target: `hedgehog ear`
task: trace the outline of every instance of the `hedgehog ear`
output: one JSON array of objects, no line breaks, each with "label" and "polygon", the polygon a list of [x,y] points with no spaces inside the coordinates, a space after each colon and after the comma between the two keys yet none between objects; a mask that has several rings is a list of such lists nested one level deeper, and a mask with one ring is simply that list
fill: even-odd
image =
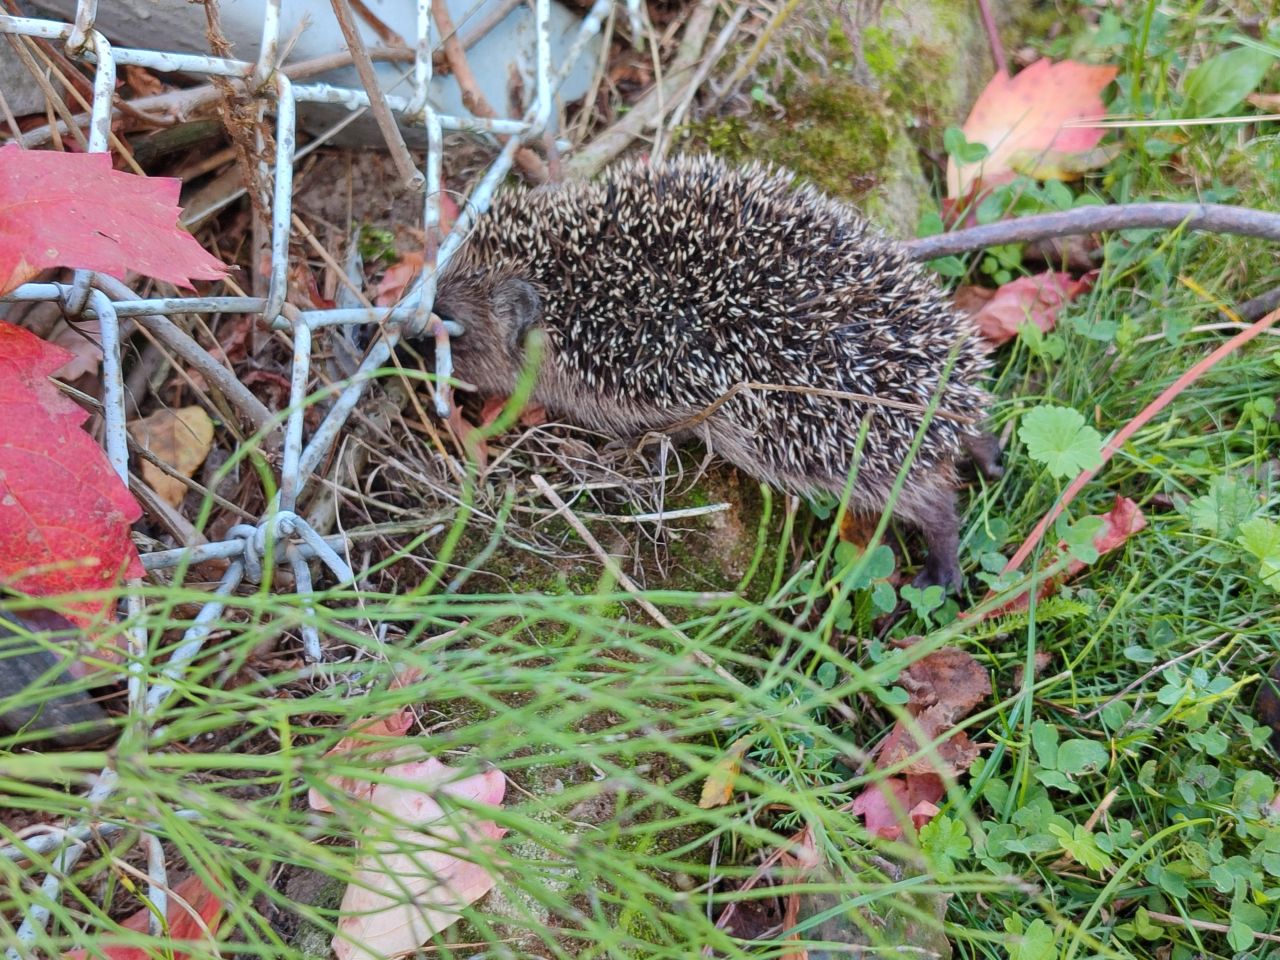
[{"label": "hedgehog ear", "polygon": [[493,294],[493,307],[496,316],[508,321],[512,347],[517,350],[522,346],[526,335],[542,315],[540,298],[535,288],[528,282],[513,277],[499,283]]}]

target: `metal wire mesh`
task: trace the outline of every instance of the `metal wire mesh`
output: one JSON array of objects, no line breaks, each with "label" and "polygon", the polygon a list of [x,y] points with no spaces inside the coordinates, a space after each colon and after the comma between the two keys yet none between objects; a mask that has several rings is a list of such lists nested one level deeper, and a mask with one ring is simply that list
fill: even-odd
[{"label": "metal wire mesh", "polygon": [[[259,60],[253,62],[148,49],[114,48],[96,27],[97,0],[80,0],[73,23],[0,15],[0,32],[62,42],[67,56],[93,66],[94,86],[87,149],[107,152],[117,67],[131,65],[162,73],[176,72],[237,80],[275,114],[275,165],[261,169],[262,182],[273,182],[271,209],[271,269],[266,297],[189,297],[141,299],[120,280],[79,270],[71,283],[27,283],[2,299],[10,302],[51,301],[70,317],[95,318],[100,322],[103,354],[103,405],[105,448],[112,467],[128,483],[125,392],[121,356],[121,321],[132,319],[218,387],[241,416],[265,439],[282,429],[278,493],[257,523],[236,525],[224,541],[142,555],[145,570],[180,568],[212,559],[231,560],[210,601],[202,607],[154,684],[142,672],[148,641],[142,626],[130,629],[129,710],[143,719],[157,711],[201,649],[227,598],[245,581],[258,582],[266,558],[291,568],[302,604],[311,603],[311,560],[319,560],[340,586],[355,579],[342,555],[343,537],[324,537],[294,511],[300,497],[333,446],[375,371],[388,361],[399,337],[429,334],[435,338],[436,410],[449,414],[450,337],[465,331],[431,315],[437,272],[457,250],[475,218],[484,212],[522,144],[543,132],[551,118],[554,94],[601,25],[614,0],[598,0],[582,23],[564,64],[552,66],[549,33],[550,0],[534,0],[536,85],[531,108],[518,120],[440,114],[429,103],[433,43],[432,0],[418,0],[410,94],[379,94],[406,125],[419,125],[426,133],[424,233],[435,237],[440,224],[444,131],[471,131],[508,137],[438,249],[428,242],[424,271],[397,308],[286,311],[296,135],[296,105],[301,102],[338,104],[352,111],[371,107],[371,91],[318,83],[293,84],[281,69],[281,0],[266,0]],[[291,335],[293,347],[290,401],[283,422],[168,317],[177,314],[245,313],[260,316],[263,324]],[[385,331],[338,394],[320,425],[307,437],[304,425],[314,332],[324,326],[380,323]],[[117,825],[92,823],[91,815],[116,789],[116,773],[107,766],[83,799],[86,822],[43,839],[40,851],[54,855],[41,887],[45,904],[57,901],[62,882],[86,849],[87,838]],[[160,841],[142,828],[147,851],[152,934],[160,934],[168,887]],[[29,909],[7,958],[19,960],[46,925],[51,911],[38,904]],[[305,657],[316,662],[324,657],[314,625],[302,627]],[[139,623],[141,598],[131,589],[126,600],[130,623]],[[0,849],[10,860],[23,860],[35,844]],[[627,15],[638,24],[639,0],[626,0]]]}]

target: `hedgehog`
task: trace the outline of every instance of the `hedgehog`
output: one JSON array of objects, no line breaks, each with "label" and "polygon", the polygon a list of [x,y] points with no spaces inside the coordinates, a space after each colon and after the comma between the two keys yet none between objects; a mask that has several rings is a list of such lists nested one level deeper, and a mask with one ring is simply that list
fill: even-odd
[{"label": "hedgehog", "polygon": [[[936,394],[941,395],[892,507],[894,518],[921,531],[928,553],[916,583],[959,589],[958,466],[970,458],[992,476],[999,473],[995,440],[980,427],[991,400],[982,385],[988,361],[973,328],[925,271],[853,209],[770,165],[733,166],[708,155],[684,155],[658,163],[624,161],[594,181],[501,191],[439,276],[434,312],[466,328],[452,343],[456,377],[483,395],[509,396],[525,364],[530,331],[542,331],[541,363],[531,399],[559,419],[628,442],[654,433],[702,440],[711,451],[759,480],[799,496],[844,492],[857,461],[848,507],[855,514],[880,516]],[[864,420],[867,432],[860,454],[856,449]]]}]

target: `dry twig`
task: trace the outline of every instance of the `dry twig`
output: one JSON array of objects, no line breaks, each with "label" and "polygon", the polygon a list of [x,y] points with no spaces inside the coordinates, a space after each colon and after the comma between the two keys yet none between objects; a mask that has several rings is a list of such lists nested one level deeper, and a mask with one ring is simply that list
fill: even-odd
[{"label": "dry twig", "polygon": [[354,17],[349,0],[331,0],[331,6],[345,39],[356,70],[369,98],[371,110],[404,186],[411,191],[421,191],[426,180],[410,154],[378,80],[373,64]]},{"label": "dry twig", "polygon": [[[462,94],[463,105],[476,117],[494,120],[498,115],[481,92],[461,42],[458,38],[455,26],[444,3],[432,3],[432,14],[442,39],[443,53]],[[529,179],[538,184],[547,182],[549,176],[545,162],[528,147],[521,147],[514,156],[514,162]]]},{"label": "dry twig", "polygon": [[590,179],[621,153],[648,127],[661,123],[664,110],[679,101],[680,95],[693,78],[718,5],[712,0],[700,0],[689,19],[677,54],[662,82],[651,89],[618,121],[599,135],[565,164],[566,174],[573,178]]},{"label": "dry twig", "polygon": [[1070,235],[1129,229],[1174,229],[1179,227],[1212,233],[1233,234],[1280,241],[1280,214],[1249,208],[1218,204],[1149,202],[1088,207],[997,222],[906,242],[905,246],[913,259],[924,261],[999,245],[1043,240]]},{"label": "dry twig", "polygon": [[694,647],[689,637],[677,627],[651,602],[644,596],[642,590],[622,569],[615,558],[607,552],[567,504],[541,475],[535,474],[532,478],[533,484],[573,528],[614,578],[659,625],[688,644],[691,654],[703,665],[734,686],[740,686],[741,682],[717,663],[705,652]]}]

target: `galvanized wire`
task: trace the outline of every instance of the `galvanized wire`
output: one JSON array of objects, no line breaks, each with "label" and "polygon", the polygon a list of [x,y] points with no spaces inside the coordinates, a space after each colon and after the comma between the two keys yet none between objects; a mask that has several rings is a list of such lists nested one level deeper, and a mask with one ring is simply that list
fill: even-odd
[{"label": "galvanized wire", "polygon": [[[320,559],[336,584],[350,583],[355,576],[343,557],[347,544],[342,536],[322,536],[293,511],[317,467],[325,460],[375,370],[384,365],[399,337],[429,334],[436,339],[436,408],[441,415],[449,414],[450,337],[465,334],[461,326],[432,316],[436,278],[511,168],[516,150],[529,138],[542,134],[551,119],[556,91],[599,28],[612,0],[599,0],[582,23],[566,61],[553,71],[550,52],[550,0],[534,0],[535,91],[532,105],[521,120],[438,114],[428,100],[433,50],[431,0],[418,0],[411,95],[384,97],[405,124],[421,124],[426,134],[424,222],[427,239],[423,273],[398,308],[301,310],[286,317],[297,103],[337,103],[355,112],[369,107],[369,92],[317,82],[293,85],[280,68],[280,0],[267,0],[258,61],[112,46],[96,27],[96,0],[79,0],[73,24],[0,14],[0,32],[62,42],[67,56],[94,66],[88,145],[93,152],[107,152],[117,66],[136,66],[160,73],[176,72],[241,80],[275,112],[275,154],[272,169],[261,171],[273,184],[271,207],[271,270],[266,297],[167,297],[142,299],[118,279],[78,270],[71,284],[29,282],[0,300],[55,302],[71,317],[96,318],[102,331],[104,439],[110,465],[128,484],[127,434],[120,322],[135,321],[218,388],[238,414],[253,426],[265,446],[282,445],[279,493],[258,523],[234,526],[226,541],[144,554],[143,569],[180,568],[211,559],[231,560],[212,598],[203,606],[149,689],[146,684],[147,642],[140,591],[126,590],[126,617],[130,645],[129,705],[144,730],[178,685],[242,581],[262,578],[265,558],[289,564],[302,607],[312,610],[310,560]],[[289,407],[282,415],[271,411],[167,316],[177,314],[243,313],[259,315],[265,326],[292,334],[293,350]],[[87,848],[86,839],[115,825],[94,823],[94,812],[115,793],[117,775],[107,767],[84,798],[84,822],[22,845],[0,849],[0,855],[19,861],[31,853],[52,854],[52,865],[6,956],[16,960],[28,954],[61,894],[62,882]],[[335,399],[319,427],[307,439],[305,425],[313,332],[323,326],[379,323],[386,332]],[[444,130],[510,136],[469,199],[446,238],[439,235]],[[151,824],[139,825],[148,854],[149,894],[159,924],[168,885],[162,845]],[[324,655],[315,627],[303,629],[304,655],[315,662]],[[638,25],[639,0],[626,0],[628,12]],[[181,810],[175,816],[198,819],[199,811]]]}]

